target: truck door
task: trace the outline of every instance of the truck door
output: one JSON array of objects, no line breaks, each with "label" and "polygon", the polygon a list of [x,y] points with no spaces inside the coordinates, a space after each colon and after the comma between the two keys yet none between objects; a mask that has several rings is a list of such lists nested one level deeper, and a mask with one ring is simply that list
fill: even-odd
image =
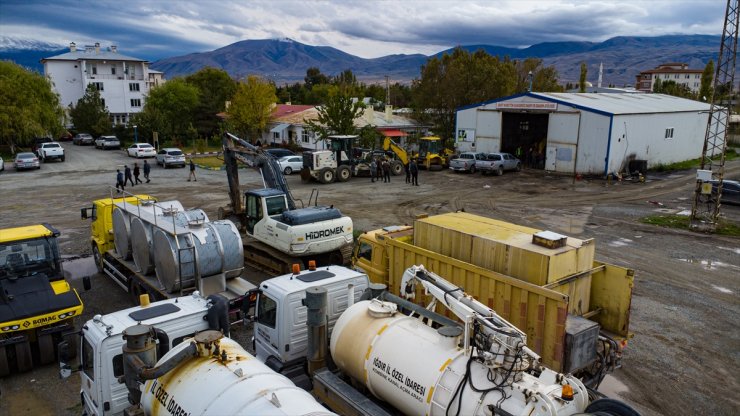
[{"label": "truck door", "polygon": [[260,198],[255,195],[247,195],[246,207],[247,223],[246,227],[248,235],[254,235],[254,231],[255,225],[262,217],[262,210]]},{"label": "truck door", "polygon": [[280,358],[279,341],[277,326],[278,316],[278,304],[276,300],[261,292],[257,300],[256,311],[256,319],[254,327],[255,347],[255,352],[257,356],[262,362],[266,361],[268,357],[272,356]]},{"label": "truck door", "polygon": [[95,348],[97,347],[83,336],[81,339],[81,359],[82,371],[80,371],[82,396],[85,403],[86,414],[93,415],[103,414],[103,409],[100,388],[100,384],[96,379],[96,375],[101,378],[98,354],[101,352]]}]

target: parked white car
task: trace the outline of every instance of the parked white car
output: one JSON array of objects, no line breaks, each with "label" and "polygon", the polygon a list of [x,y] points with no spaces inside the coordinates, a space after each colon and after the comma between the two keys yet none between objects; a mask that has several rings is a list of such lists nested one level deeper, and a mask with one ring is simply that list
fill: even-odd
[{"label": "parked white car", "polygon": [[289,175],[294,172],[300,172],[303,166],[302,156],[297,156],[285,156],[278,159],[278,163],[282,171],[285,175]]},{"label": "parked white car", "polygon": [[64,163],[65,159],[65,152],[62,146],[57,142],[47,142],[39,145],[37,152],[38,157],[41,161],[45,163],[51,160],[59,160]]},{"label": "parked white car", "polygon": [[95,140],[95,147],[101,149],[120,149],[121,145],[119,139],[115,136],[101,136]]},{"label": "parked white car", "polygon": [[155,148],[151,145],[147,143],[135,143],[128,147],[127,152],[129,157],[143,158],[152,157],[156,157],[156,152]]},{"label": "parked white car", "polygon": [[0,159],[0,172],[3,171],[4,171],[4,162],[1,156]]},{"label": "parked white car", "polygon": [[164,148],[159,150],[156,155],[156,163],[166,168],[173,166],[179,166],[184,167],[186,163],[185,154],[178,148]]}]

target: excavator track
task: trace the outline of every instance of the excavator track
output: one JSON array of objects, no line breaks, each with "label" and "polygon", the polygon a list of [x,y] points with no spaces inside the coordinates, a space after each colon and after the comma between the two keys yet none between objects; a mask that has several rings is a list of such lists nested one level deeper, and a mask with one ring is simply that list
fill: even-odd
[{"label": "excavator track", "polygon": [[265,244],[250,236],[243,236],[244,260],[248,265],[264,272],[276,275],[291,273],[293,264],[299,264],[302,270],[306,268],[309,260],[315,260],[318,266],[333,265],[348,265],[351,261],[353,249],[352,245],[346,245],[339,250],[329,253],[322,253],[321,255],[301,257],[289,255]]}]

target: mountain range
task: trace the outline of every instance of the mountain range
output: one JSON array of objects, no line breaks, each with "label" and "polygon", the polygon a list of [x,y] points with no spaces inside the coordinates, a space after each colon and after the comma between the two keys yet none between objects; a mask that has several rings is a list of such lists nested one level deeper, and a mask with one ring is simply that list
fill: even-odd
[{"label": "mountain range", "polygon": [[[392,82],[408,83],[419,76],[421,67],[430,57],[422,54],[400,54],[368,59],[352,55],[332,47],[307,45],[290,39],[242,40],[213,51],[190,54],[156,60],[151,63],[151,68],[164,72],[166,78],[187,75],[209,66],[223,69],[237,79],[253,73],[263,76],[279,84],[302,82],[309,67],[318,67],[324,74],[335,75],[349,68],[360,81],[370,83],[383,81],[387,75]],[[518,59],[532,57],[541,58],[545,65],[553,65],[558,72],[561,84],[578,82],[581,61],[588,64],[588,80],[596,85],[599,64],[603,64],[603,87],[612,84],[618,86],[633,85],[637,74],[641,71],[654,68],[663,63],[672,62],[686,63],[691,69],[702,69],[710,59],[716,60],[721,40],[720,36],[702,35],[670,35],[654,37],[615,37],[602,42],[546,42],[519,49],[492,45],[465,45],[459,46],[471,52],[481,49],[493,55]],[[61,46],[0,38],[0,59],[9,59],[29,68],[41,71],[39,59],[66,52]],[[449,48],[432,56],[438,56],[453,51]],[[125,55],[136,56],[135,51],[123,51]]]}]

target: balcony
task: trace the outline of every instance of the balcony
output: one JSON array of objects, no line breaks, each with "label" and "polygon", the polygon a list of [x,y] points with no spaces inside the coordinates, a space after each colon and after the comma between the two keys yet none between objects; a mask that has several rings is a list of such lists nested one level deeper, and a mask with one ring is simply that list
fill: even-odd
[{"label": "balcony", "polygon": [[143,75],[134,75],[118,74],[114,75],[108,74],[98,74],[94,75],[88,75],[88,79],[103,80],[119,80],[140,81],[144,81]]}]

